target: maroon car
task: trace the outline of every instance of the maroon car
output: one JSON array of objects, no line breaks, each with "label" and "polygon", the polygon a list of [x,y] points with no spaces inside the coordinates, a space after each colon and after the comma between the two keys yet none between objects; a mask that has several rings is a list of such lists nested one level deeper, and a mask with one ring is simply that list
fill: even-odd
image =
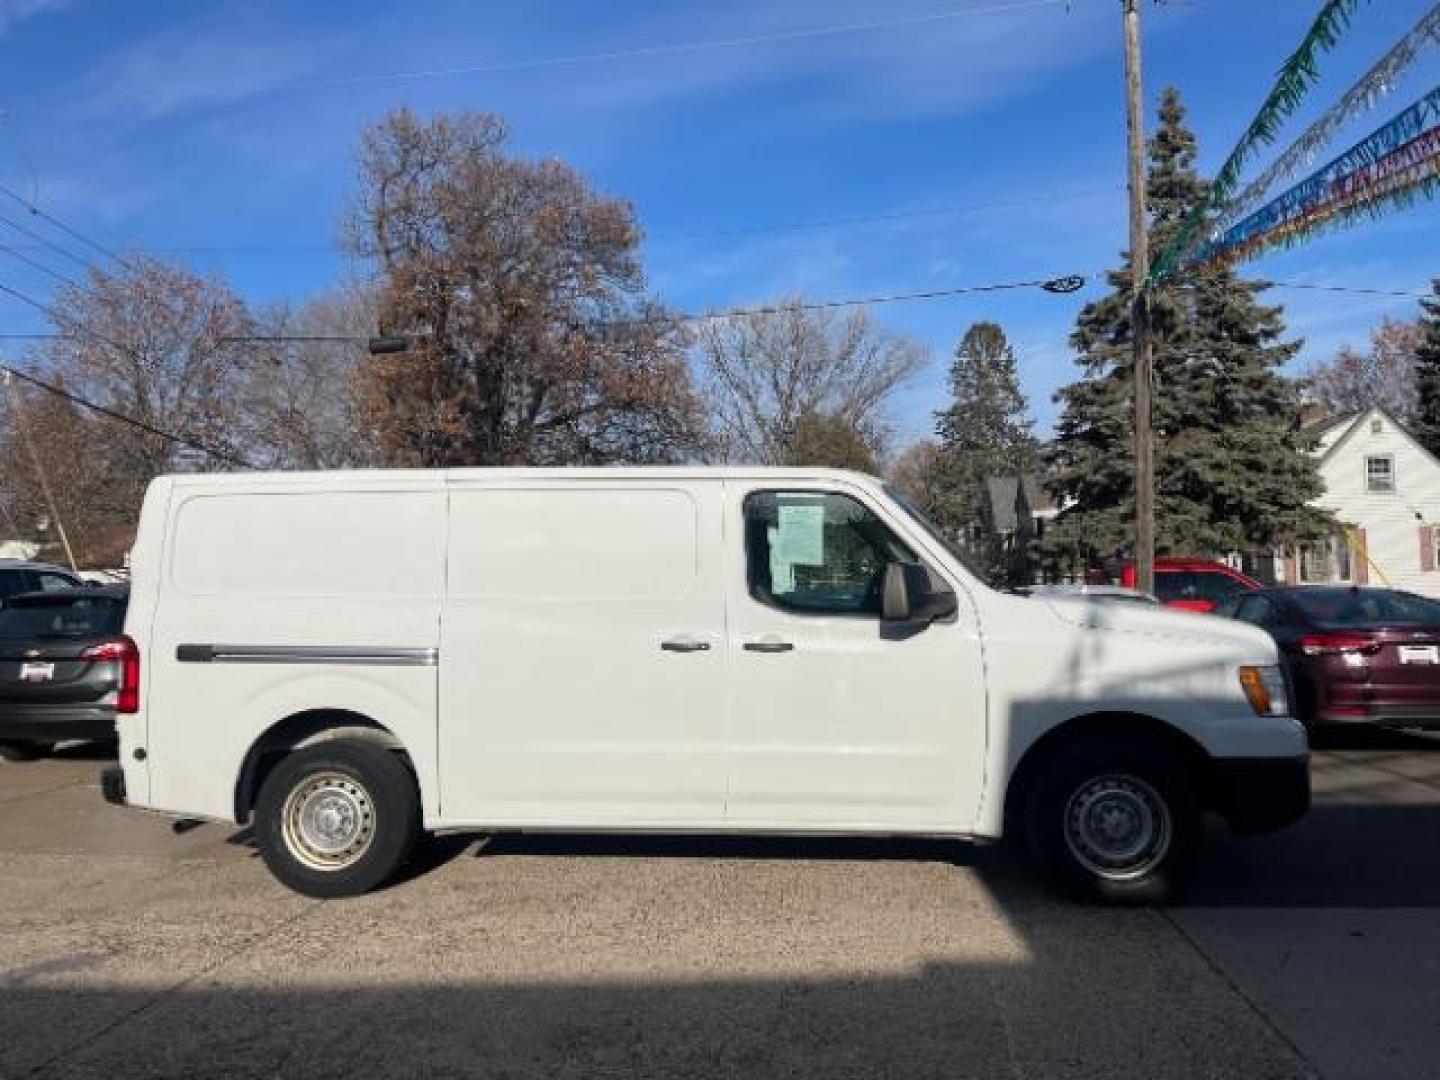
[{"label": "maroon car", "polygon": [[1306,725],[1364,722],[1409,728],[1440,728],[1440,603],[1408,592],[1383,588],[1314,586],[1265,589],[1230,597],[1215,611],[1267,629],[1279,644],[1292,680],[1297,715]]}]

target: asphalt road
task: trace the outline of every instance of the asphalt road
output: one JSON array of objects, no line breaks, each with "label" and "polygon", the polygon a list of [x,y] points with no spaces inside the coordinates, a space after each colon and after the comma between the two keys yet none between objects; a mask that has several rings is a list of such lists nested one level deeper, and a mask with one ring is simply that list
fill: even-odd
[{"label": "asphalt road", "polygon": [[101,758],[81,748],[44,763],[0,765],[0,1077],[376,1076],[617,1077],[1219,1077],[1434,1078],[1440,1044],[1440,743],[1364,734],[1332,741],[1315,756],[1317,806],[1307,821],[1277,836],[1241,842],[1213,835],[1196,891],[1186,905],[1158,911],[1068,907],[1039,893],[1006,854],[944,844],[676,839],[510,838],[429,843],[406,881],[360,901],[312,902],[273,883],[242,832],[209,825],[175,837],[163,821],[103,805],[94,782]]}]

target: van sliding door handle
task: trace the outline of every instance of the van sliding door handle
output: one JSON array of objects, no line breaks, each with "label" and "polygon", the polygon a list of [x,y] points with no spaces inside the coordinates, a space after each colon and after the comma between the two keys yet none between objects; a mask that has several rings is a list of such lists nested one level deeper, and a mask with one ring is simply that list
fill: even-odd
[{"label": "van sliding door handle", "polygon": [[661,643],[660,648],[665,651],[684,653],[708,651],[711,647],[709,642],[686,637],[681,637],[668,640]]},{"label": "van sliding door handle", "polygon": [[771,640],[758,641],[745,643],[743,648],[748,651],[766,653],[779,653],[793,651],[794,645],[790,642]]}]

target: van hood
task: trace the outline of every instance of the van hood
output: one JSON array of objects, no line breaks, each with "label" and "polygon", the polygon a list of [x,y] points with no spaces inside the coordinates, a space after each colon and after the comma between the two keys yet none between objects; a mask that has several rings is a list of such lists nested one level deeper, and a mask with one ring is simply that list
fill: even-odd
[{"label": "van hood", "polygon": [[1257,627],[1225,617],[1171,609],[1160,606],[1079,596],[1072,598],[1035,598],[1030,601],[1041,603],[1063,621],[1086,628],[1198,643],[1229,645],[1262,661],[1274,662],[1278,650],[1269,634]]}]

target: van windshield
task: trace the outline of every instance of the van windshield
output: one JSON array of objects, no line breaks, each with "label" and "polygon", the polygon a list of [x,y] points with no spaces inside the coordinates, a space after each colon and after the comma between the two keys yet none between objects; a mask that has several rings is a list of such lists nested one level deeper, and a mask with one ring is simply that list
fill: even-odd
[{"label": "van windshield", "polygon": [[974,577],[981,583],[988,584],[984,573],[973,563],[968,555],[942,531],[940,527],[922,512],[894,485],[885,485],[884,492],[933,539],[939,543],[950,554]]}]

